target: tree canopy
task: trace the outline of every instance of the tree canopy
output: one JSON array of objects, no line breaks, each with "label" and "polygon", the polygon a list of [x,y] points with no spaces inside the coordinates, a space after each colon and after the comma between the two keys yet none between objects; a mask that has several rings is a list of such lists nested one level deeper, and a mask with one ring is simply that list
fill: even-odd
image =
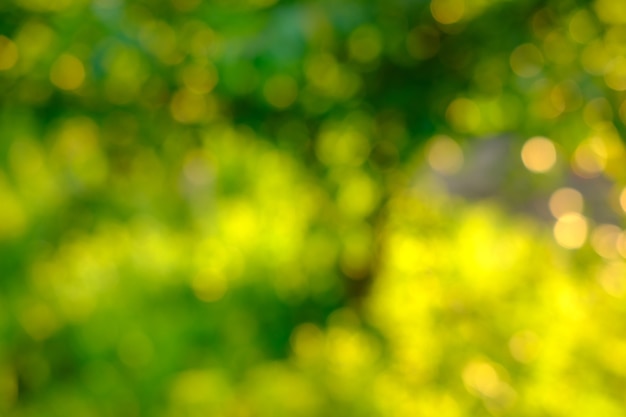
[{"label": "tree canopy", "polygon": [[0,414],[11,417],[50,416],[274,416],[621,416],[625,413],[626,355],[624,298],[626,294],[626,155],[623,138],[626,120],[626,5],[614,0],[360,0],[344,1],[248,0],[10,0],[0,3]]}]

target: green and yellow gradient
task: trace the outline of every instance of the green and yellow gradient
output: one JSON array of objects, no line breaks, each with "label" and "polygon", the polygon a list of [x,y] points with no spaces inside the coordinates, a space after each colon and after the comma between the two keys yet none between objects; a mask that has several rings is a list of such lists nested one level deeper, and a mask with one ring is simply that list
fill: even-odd
[{"label": "green and yellow gradient", "polygon": [[[129,417],[506,416],[621,417],[626,410],[626,3],[610,0],[589,2],[477,0],[387,1],[167,0],[8,0],[0,4],[0,415],[10,417]],[[507,143],[492,170],[484,163],[498,143]],[[464,190],[494,183],[489,192],[473,194]]]}]

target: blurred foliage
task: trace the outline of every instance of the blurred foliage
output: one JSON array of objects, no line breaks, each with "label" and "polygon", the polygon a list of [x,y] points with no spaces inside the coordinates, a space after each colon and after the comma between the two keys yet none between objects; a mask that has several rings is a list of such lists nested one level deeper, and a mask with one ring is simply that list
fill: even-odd
[{"label": "blurred foliage", "polygon": [[[0,3],[0,415],[17,416],[559,416],[624,416],[626,376],[626,231],[626,156],[623,139],[626,117],[626,3],[613,0],[413,0],[360,1],[228,0],[10,0]],[[486,198],[460,197],[453,190],[477,184],[496,188]],[[493,154],[494,138],[507,138],[505,154]]]}]

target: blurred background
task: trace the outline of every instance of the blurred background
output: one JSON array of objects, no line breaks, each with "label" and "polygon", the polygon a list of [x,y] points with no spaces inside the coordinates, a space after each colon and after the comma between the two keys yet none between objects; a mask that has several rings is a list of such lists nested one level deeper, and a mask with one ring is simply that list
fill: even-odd
[{"label": "blurred background", "polygon": [[624,416],[626,412],[626,149],[626,3],[613,0],[320,0],[7,0],[0,2],[0,415],[9,417],[350,416]]}]

